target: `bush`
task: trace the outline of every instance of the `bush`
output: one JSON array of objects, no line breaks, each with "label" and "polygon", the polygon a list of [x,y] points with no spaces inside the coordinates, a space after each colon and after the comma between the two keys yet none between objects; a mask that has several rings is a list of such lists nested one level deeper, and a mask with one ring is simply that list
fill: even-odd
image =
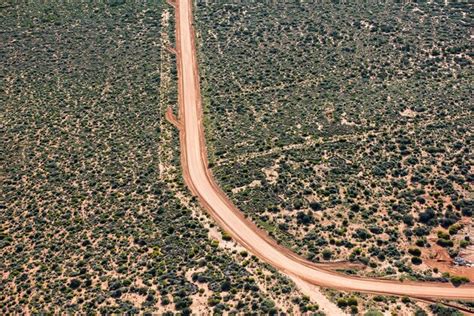
[{"label": "bush", "polygon": [[232,239],[231,237],[227,232],[223,231],[222,234],[222,239],[226,241],[230,241]]},{"label": "bush", "polygon": [[421,239],[417,239],[415,243],[416,245],[416,246],[420,247],[424,247],[425,243],[425,240]]},{"label": "bush", "polygon": [[404,215],[402,219],[405,224],[409,226],[413,226],[414,222],[413,216],[409,214],[405,214],[407,215]]},{"label": "bush", "polygon": [[323,259],[326,260],[330,260],[332,256],[332,253],[330,249],[324,249],[322,253]]},{"label": "bush", "polygon": [[415,256],[411,258],[411,262],[416,265],[420,265],[422,263],[422,259],[419,257]]},{"label": "bush", "polygon": [[420,309],[419,309],[415,311],[414,316],[428,316],[428,315],[424,310]]},{"label": "bush", "polygon": [[454,224],[449,227],[448,232],[449,230],[449,235],[456,235],[459,230],[462,229],[463,226],[462,225],[458,223],[459,224]]},{"label": "bush", "polygon": [[359,212],[361,209],[361,207],[357,204],[352,204],[350,208],[351,211],[355,212]]},{"label": "bush", "polygon": [[462,276],[451,276],[450,280],[453,285],[456,286],[456,287],[466,283],[468,283],[470,282],[469,278]]},{"label": "bush", "polygon": [[192,304],[192,300],[188,297],[174,297],[175,308],[178,310],[182,310],[187,308],[188,307]]},{"label": "bush", "polygon": [[431,221],[435,217],[435,213],[433,209],[432,208],[428,208],[425,212],[420,213],[419,218],[419,219],[421,222],[426,224]]},{"label": "bush", "polygon": [[447,233],[443,231],[438,231],[437,234],[438,238],[443,239],[449,240],[450,239],[450,235]]},{"label": "bush", "polygon": [[69,285],[70,288],[75,289],[79,288],[81,284],[81,281],[77,279],[72,279]]},{"label": "bush", "polygon": [[376,226],[370,226],[369,228],[370,232],[372,232],[374,234],[379,234],[383,233],[383,228]]},{"label": "bush", "polygon": [[168,296],[163,296],[161,299],[161,305],[165,306],[169,304],[170,304],[170,298],[169,300]]},{"label": "bush", "polygon": [[310,206],[313,211],[318,211],[322,210],[322,205],[318,202],[312,202],[311,201]]},{"label": "bush", "polygon": [[220,303],[221,299],[221,297],[216,295],[212,295],[214,296],[208,298],[208,305],[211,306],[215,306]]},{"label": "bush", "polygon": [[347,306],[348,305],[346,300],[343,298],[341,298],[337,300],[337,303],[338,307],[343,308]]},{"label": "bush", "polygon": [[313,215],[309,212],[305,213],[306,212],[299,211],[297,214],[296,219],[297,217],[297,223],[307,225],[313,223],[314,221]]},{"label": "bush", "polygon": [[349,297],[347,300],[347,305],[350,306],[357,306],[358,304],[358,302],[356,298],[354,297]]},{"label": "bush", "polygon": [[463,314],[455,309],[454,308],[446,307],[440,304],[434,304],[430,305],[430,308],[433,313],[433,314],[441,316],[462,316]]},{"label": "bush", "polygon": [[407,251],[413,256],[419,257],[421,254],[421,253],[420,249],[416,248],[411,248]]},{"label": "bush", "polygon": [[453,241],[444,239],[438,239],[437,244],[443,247],[452,247],[453,245]]},{"label": "bush", "polygon": [[231,290],[232,286],[231,282],[229,281],[231,280],[225,280],[221,285],[221,291],[227,292]]},{"label": "bush", "polygon": [[357,229],[354,235],[354,237],[361,240],[365,240],[371,237],[371,234],[369,232],[364,229],[358,228],[360,229]]},{"label": "bush", "polygon": [[381,312],[377,310],[373,310],[373,309],[368,311],[363,315],[366,316],[383,316],[383,312],[382,314]]},{"label": "bush", "polygon": [[421,237],[422,236],[429,235],[430,231],[426,227],[420,226],[417,227],[413,229],[413,233],[417,236]]}]

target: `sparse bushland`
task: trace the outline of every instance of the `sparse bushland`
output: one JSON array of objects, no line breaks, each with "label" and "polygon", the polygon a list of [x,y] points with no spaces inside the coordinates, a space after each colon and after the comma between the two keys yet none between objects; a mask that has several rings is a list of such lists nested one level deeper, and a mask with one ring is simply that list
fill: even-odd
[{"label": "sparse bushland", "polygon": [[299,304],[277,305],[278,299],[290,302],[290,298],[302,296],[291,282],[254,258],[225,251],[209,239],[208,223],[184,188],[179,171],[178,135],[172,126],[164,121],[164,110],[177,102],[175,59],[163,52],[163,35],[172,41],[174,36],[172,11],[163,1],[139,2],[113,0],[98,4],[89,1],[20,3],[11,1],[1,4],[0,15],[2,27],[0,53],[2,68],[2,133],[1,137],[2,175],[0,214],[0,252],[2,277],[0,281],[0,309],[3,314],[99,313],[106,314],[144,313],[187,314],[196,306],[206,314],[226,312],[249,313],[257,310],[269,313],[299,311]]},{"label": "sparse bushland", "polygon": [[210,161],[217,180],[238,207],[282,244],[313,261],[332,260],[349,260],[363,263],[367,268],[356,273],[361,274],[449,282],[438,270],[429,266],[431,258],[439,253],[454,258],[467,243],[462,223],[472,223],[473,202],[469,194],[474,178],[470,164],[472,131],[469,127],[473,117],[471,105],[472,57],[469,40],[469,7],[462,3],[361,4],[355,3],[257,3],[233,4],[197,2],[197,22],[200,60]]}]

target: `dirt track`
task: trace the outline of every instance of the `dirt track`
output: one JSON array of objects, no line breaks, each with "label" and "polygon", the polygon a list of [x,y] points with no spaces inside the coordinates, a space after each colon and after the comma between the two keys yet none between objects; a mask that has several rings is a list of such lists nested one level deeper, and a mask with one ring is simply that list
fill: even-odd
[{"label": "dirt track", "polygon": [[183,175],[188,186],[193,193],[223,229],[227,231],[234,239],[262,260],[269,263],[284,273],[290,276],[295,276],[312,284],[343,290],[414,297],[419,298],[444,299],[474,299],[474,286],[471,284],[455,288],[451,284],[391,281],[374,279],[366,279],[347,276],[330,271],[323,265],[314,264],[291,252],[287,249],[279,245],[253,223],[244,217],[216,184],[208,168],[207,157],[202,120],[201,96],[192,22],[191,0],[177,0],[175,5],[176,9],[176,45],[179,86],[180,126],[181,157],[182,161]]}]

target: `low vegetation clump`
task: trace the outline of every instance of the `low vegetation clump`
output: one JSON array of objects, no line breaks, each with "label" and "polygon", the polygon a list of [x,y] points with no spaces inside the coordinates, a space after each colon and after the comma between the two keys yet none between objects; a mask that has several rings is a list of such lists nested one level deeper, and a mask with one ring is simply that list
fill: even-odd
[{"label": "low vegetation clump", "polygon": [[465,283],[469,283],[469,278],[462,276],[451,276],[450,279],[451,283],[456,286],[459,286]]},{"label": "low vegetation clump", "polygon": [[347,314],[356,315],[415,315],[419,316],[428,315],[428,306],[419,304],[416,300],[413,300],[408,297],[402,297],[388,296],[374,295],[359,293],[345,293],[330,289],[324,289],[323,293],[343,311]]},{"label": "low vegetation clump", "polygon": [[464,314],[459,311],[455,309],[450,307],[446,307],[440,304],[431,304],[430,307],[431,312],[435,315],[443,316],[447,315],[452,316],[461,316]]}]

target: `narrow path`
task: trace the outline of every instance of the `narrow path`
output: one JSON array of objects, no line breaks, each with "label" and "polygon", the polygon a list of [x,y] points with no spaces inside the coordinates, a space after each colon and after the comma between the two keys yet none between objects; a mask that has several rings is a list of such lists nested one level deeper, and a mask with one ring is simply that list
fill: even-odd
[{"label": "narrow path", "polygon": [[291,277],[297,277],[311,284],[343,290],[431,299],[474,299],[474,286],[470,284],[456,288],[446,283],[408,282],[391,281],[375,279],[366,279],[343,275],[324,269],[324,266],[310,262],[279,245],[240,212],[217,185],[208,169],[207,157],[202,120],[202,114],[198,67],[196,58],[194,32],[192,22],[192,13],[191,0],[176,0],[176,44],[179,84],[179,101],[180,109],[179,118],[181,122],[180,135],[183,175],[188,186],[192,192],[223,229],[229,233],[235,240],[261,259],[270,264]]}]

